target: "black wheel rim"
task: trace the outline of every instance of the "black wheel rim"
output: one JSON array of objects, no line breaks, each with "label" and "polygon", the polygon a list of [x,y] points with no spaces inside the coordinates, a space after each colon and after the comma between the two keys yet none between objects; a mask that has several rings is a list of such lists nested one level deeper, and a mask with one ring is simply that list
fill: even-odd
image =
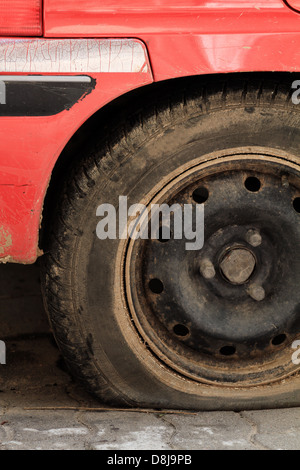
[{"label": "black wheel rim", "polygon": [[178,176],[170,175],[170,183],[159,189],[149,203],[205,204],[205,245],[200,251],[186,251],[184,239],[132,240],[127,244],[124,275],[126,299],[132,320],[141,339],[156,358],[177,372],[191,379],[220,385],[249,386],[277,381],[296,372],[299,366],[293,365],[291,344],[300,335],[300,259],[297,248],[300,240],[300,189],[299,166],[268,155],[225,156],[207,164],[199,164],[183,171]]}]

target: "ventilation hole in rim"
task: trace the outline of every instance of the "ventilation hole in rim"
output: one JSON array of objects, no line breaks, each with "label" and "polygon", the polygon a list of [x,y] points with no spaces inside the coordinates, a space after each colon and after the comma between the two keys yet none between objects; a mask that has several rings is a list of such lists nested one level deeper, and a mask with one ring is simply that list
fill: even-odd
[{"label": "ventilation hole in rim", "polygon": [[293,200],[293,204],[294,210],[298,213],[300,213],[300,197],[298,197]]},{"label": "ventilation hole in rim", "polygon": [[245,181],[245,186],[248,191],[253,192],[257,192],[259,191],[261,187],[261,183],[259,179],[255,177],[248,177]]},{"label": "ventilation hole in rim", "polygon": [[158,279],[153,279],[149,281],[149,287],[152,292],[156,294],[159,294],[163,292],[164,288],[163,283]]},{"label": "ventilation hole in rim", "polygon": [[182,324],[178,324],[173,327],[173,332],[178,336],[183,337],[187,336],[190,332],[188,328],[184,325]]},{"label": "ventilation hole in rim", "polygon": [[209,194],[208,190],[204,187],[199,187],[193,192],[192,196],[194,201],[199,204],[202,204],[206,202],[209,196]]},{"label": "ventilation hole in rim", "polygon": [[223,346],[220,350],[220,354],[224,356],[231,356],[235,354],[236,352],[236,348],[233,346]]},{"label": "ventilation hole in rim", "polygon": [[275,336],[272,341],[272,344],[276,346],[279,345],[280,345],[285,342],[285,341],[287,337],[285,334],[280,334],[276,336]]}]

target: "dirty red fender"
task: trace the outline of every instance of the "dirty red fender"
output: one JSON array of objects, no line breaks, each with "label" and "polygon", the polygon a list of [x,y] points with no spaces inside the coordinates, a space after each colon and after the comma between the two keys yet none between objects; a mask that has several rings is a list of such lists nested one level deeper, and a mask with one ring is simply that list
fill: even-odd
[{"label": "dirty red fender", "polygon": [[[104,0],[100,2],[96,0],[44,0],[44,36],[50,43],[55,38],[136,38],[140,40],[145,52],[146,67],[128,72],[104,70],[94,73],[87,73],[96,83],[95,89],[69,109],[51,116],[14,117],[0,116],[0,261],[10,261],[26,263],[34,262],[38,254],[38,234],[42,213],[43,202],[53,167],[64,147],[75,132],[90,116],[107,103],[130,90],[160,80],[200,74],[261,71],[300,71],[300,15],[286,6],[281,0],[254,1],[250,0],[220,0],[215,2],[200,0],[149,0],[144,5],[138,0]],[[0,38],[0,75],[20,75],[22,70],[7,69],[6,57],[1,46],[8,38]],[[25,69],[25,75],[39,74],[39,69]],[[77,75],[74,71],[67,72],[65,69],[57,75]],[[54,74],[46,68],[42,75]]]},{"label": "dirty red fender", "polygon": [[[70,138],[83,123],[100,108],[120,95],[138,87],[151,83],[153,80],[145,46],[138,41],[132,41],[144,51],[144,57],[139,58],[140,63],[139,68],[130,70],[132,63],[127,64],[130,71],[122,72],[122,62],[117,63],[110,58],[110,62],[103,60],[102,66],[104,71],[100,73],[83,73],[96,81],[95,89],[77,102],[74,106],[55,115],[47,116],[19,117],[0,117],[0,257],[3,262],[12,262],[33,263],[37,256],[38,234],[42,213],[43,202],[53,167],[57,159]],[[54,76],[53,63],[42,65],[34,62],[35,46],[29,47],[33,40],[28,40],[29,57],[20,60],[21,52],[16,53],[17,61],[14,56],[18,43],[7,46],[5,52],[7,59],[5,66],[1,61],[1,39],[0,42],[0,81],[8,75],[12,76],[11,72],[3,74],[4,66],[10,70],[15,69],[19,65],[17,76],[21,77],[21,69],[25,70],[29,73],[34,73],[42,71],[45,77]],[[65,72],[67,64],[61,60],[58,64],[60,69],[64,70],[63,76],[70,76],[70,72]],[[51,53],[55,59],[56,46]],[[45,47],[40,53],[45,55]],[[11,40],[5,39],[5,45]],[[40,44],[42,40],[36,40]],[[104,44],[108,43],[107,39]]]}]

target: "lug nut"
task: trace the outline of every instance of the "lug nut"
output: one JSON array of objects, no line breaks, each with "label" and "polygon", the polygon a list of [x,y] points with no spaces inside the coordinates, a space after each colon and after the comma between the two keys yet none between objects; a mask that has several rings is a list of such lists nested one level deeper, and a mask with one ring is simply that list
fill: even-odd
[{"label": "lug nut", "polygon": [[260,246],[262,242],[262,238],[260,233],[259,232],[259,231],[253,229],[249,229],[246,235],[246,240],[251,246],[255,247]]},{"label": "lug nut", "polygon": [[210,279],[214,278],[216,273],[213,264],[210,260],[206,259],[202,261],[200,265],[200,272],[205,279]]},{"label": "lug nut", "polygon": [[252,284],[247,291],[250,296],[253,299],[257,301],[261,301],[265,299],[265,291],[263,287],[259,285],[255,284]]}]

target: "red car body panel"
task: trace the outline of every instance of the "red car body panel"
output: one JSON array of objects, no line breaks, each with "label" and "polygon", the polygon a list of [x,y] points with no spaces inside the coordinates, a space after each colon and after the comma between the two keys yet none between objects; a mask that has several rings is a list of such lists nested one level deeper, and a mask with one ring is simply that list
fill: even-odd
[{"label": "red car body panel", "polygon": [[98,82],[93,92],[78,102],[70,109],[52,116],[36,117],[0,117],[0,261],[10,261],[28,263],[34,262],[38,254],[38,235],[44,199],[52,170],[64,147],[76,131],[94,113],[106,104],[128,91],[155,81],[202,74],[262,71],[294,72],[300,70],[300,54],[298,48],[300,41],[300,16],[280,0],[253,1],[229,0],[204,1],[198,0],[149,0],[143,5],[139,0],[84,0],[44,0],[44,37],[50,38],[135,38],[142,41],[150,59],[146,72],[140,70],[133,73],[89,73]]},{"label": "red car body panel", "polygon": [[46,37],[137,37],[145,42],[147,46],[153,70],[154,80],[161,80],[189,75],[251,71],[290,71],[299,70],[300,62],[298,47],[300,40],[300,16],[286,6],[282,0],[266,0],[262,1],[248,0],[149,0],[143,3],[138,0],[91,0],[87,1],[75,0],[44,0],[44,32]]},{"label": "red car body panel", "polygon": [[[96,86],[92,93],[77,102],[72,108],[51,116],[0,117],[0,262],[12,262],[31,263],[36,260],[38,253],[38,235],[42,214],[43,203],[53,168],[60,154],[72,136],[88,118],[105,105],[124,93],[147,84],[152,83],[153,79],[149,62],[147,60],[147,52],[145,46],[141,44],[145,52],[146,62],[142,67],[141,71],[133,72],[123,72],[88,73],[96,82]],[[33,61],[28,61],[29,67]]]}]

